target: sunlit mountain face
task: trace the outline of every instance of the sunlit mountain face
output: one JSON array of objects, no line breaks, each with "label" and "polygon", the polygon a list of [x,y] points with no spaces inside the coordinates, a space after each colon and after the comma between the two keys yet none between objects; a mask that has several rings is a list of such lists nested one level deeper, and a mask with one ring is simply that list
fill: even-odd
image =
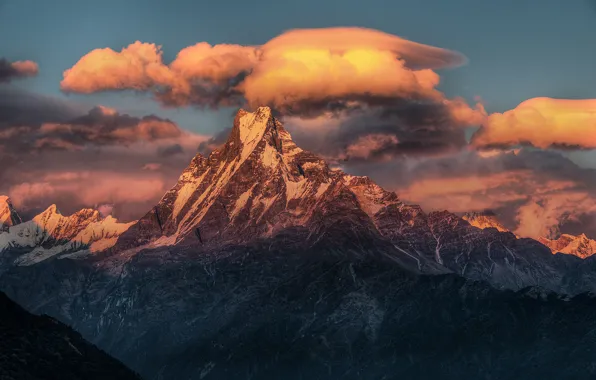
[{"label": "sunlit mountain face", "polygon": [[[13,326],[18,317],[32,322],[15,327],[5,351],[28,366],[16,366],[8,376],[56,367],[54,378],[86,378],[79,364],[69,368],[62,359],[76,353],[94,376],[158,379],[411,379],[594,378],[593,294],[596,290],[596,101],[593,94],[593,51],[585,47],[595,13],[588,3],[562,5],[546,0],[530,19],[507,4],[474,4],[429,0],[428,4],[330,4],[232,4],[225,10],[184,1],[174,6],[133,0],[124,4],[41,4],[0,3],[0,34],[17,36],[0,43],[0,290],[25,309],[4,301],[14,313],[0,313],[0,326]],[[63,354],[57,363],[48,363],[47,351],[54,347]],[[75,338],[61,324],[69,325],[83,337]]]}]

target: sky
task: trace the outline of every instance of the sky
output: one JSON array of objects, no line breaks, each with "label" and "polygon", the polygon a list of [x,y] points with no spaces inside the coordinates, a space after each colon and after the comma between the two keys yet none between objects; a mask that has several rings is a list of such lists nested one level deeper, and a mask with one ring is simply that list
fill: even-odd
[{"label": "sky", "polygon": [[[596,33],[596,8],[587,0],[568,1],[563,4],[560,0],[511,0],[489,1],[465,0],[373,0],[365,2],[353,0],[331,1],[307,0],[298,2],[258,1],[249,2],[233,1],[208,2],[184,0],[73,1],[0,0],[0,35],[11,37],[0,39],[0,53],[9,60],[29,59],[42,63],[39,75],[20,86],[44,94],[62,96],[59,86],[63,71],[69,68],[83,55],[95,48],[108,47],[117,50],[137,40],[162,45],[166,62],[172,61],[179,50],[200,41],[212,43],[261,44],[289,29],[340,26],[358,26],[376,29],[418,42],[458,51],[468,57],[469,63],[463,67],[441,72],[443,82],[440,88],[449,96],[459,95],[471,100],[480,95],[489,112],[503,112],[532,97],[596,98],[596,77],[593,73],[596,51],[593,47],[593,37]],[[139,116],[152,113],[170,118],[184,128],[211,133],[230,121],[232,110],[211,111],[190,109],[164,110],[153,102],[134,93],[85,96],[70,95],[70,99],[90,104],[97,103],[118,108]]]},{"label": "sky", "polygon": [[596,50],[592,44],[596,29],[596,5],[594,1],[526,0],[385,0],[216,2],[139,0],[117,1],[70,1],[0,0],[0,83],[0,194],[7,194],[24,213],[34,213],[56,202],[67,214],[85,206],[107,209],[126,221],[140,217],[171,187],[196,152],[207,153],[224,141],[238,107],[270,106],[291,132],[296,142],[350,173],[369,176],[407,201],[420,204],[427,210],[449,209],[454,212],[494,210],[505,224],[521,236],[535,237],[584,232],[596,239]]}]

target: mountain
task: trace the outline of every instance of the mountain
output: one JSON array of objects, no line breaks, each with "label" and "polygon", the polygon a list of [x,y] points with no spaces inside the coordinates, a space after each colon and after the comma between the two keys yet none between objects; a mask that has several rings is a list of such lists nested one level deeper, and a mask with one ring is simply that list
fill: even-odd
[{"label": "mountain", "polygon": [[[536,240],[519,238],[498,228],[478,228],[449,211],[424,212],[420,206],[404,204],[395,193],[383,190],[370,179],[331,169],[323,160],[297,146],[269,108],[262,107],[253,112],[239,111],[227,142],[206,157],[197,153],[178,181],[147,214],[121,232],[114,245],[92,255],[71,252],[33,260],[22,246],[10,245],[1,256],[0,288],[31,312],[47,314],[72,326],[90,341],[150,379],[171,378],[210,379],[233,378],[277,379],[388,378],[490,378],[494,379],[552,377],[590,378],[593,374],[593,298],[579,293],[596,290],[596,259],[557,254]],[[83,231],[95,231],[97,227],[74,228],[83,222],[63,222],[60,229],[44,227],[38,236],[53,236],[48,240],[36,239],[35,246],[73,240]]]},{"label": "mountain", "polygon": [[226,143],[206,157],[198,153],[173,188],[167,192],[155,207],[122,235],[111,251],[117,253],[132,249],[131,254],[140,250],[171,246],[200,246],[207,250],[269,238],[288,229],[305,230],[307,242],[314,245],[322,235],[336,239],[336,245],[341,246],[341,237],[347,230],[354,234],[356,242],[372,242],[384,245],[394,259],[415,271],[430,274],[453,272],[475,279],[485,280],[500,288],[520,289],[525,286],[536,285],[560,291],[562,274],[547,248],[533,240],[517,238],[500,226],[495,230],[479,230],[450,212],[433,212],[426,214],[419,206],[403,204],[395,193],[385,191],[368,178],[351,176],[339,170],[331,170],[326,163],[315,155],[299,148],[268,107],[260,107],[253,114],[241,109],[236,116],[231,133]]},{"label": "mountain", "polygon": [[330,214],[340,212],[342,220],[357,219],[365,225],[380,208],[393,204],[401,205],[395,194],[384,191],[367,179],[347,176],[342,172],[331,170],[325,162],[316,156],[297,147],[290,135],[274,117],[268,107],[260,107],[253,113],[242,110],[237,113],[232,131],[226,143],[207,157],[198,154],[180,177],[176,186],[169,191],[154,208],[120,238],[116,248],[136,246],[140,241],[149,247],[185,243],[213,244],[217,245],[247,242],[257,238],[270,237],[289,227],[305,227],[314,233]]},{"label": "mountain", "polygon": [[539,238],[540,242],[550,248],[554,252],[559,252],[574,255],[583,258],[590,257],[596,253],[596,241],[588,238],[585,234],[582,234],[577,236],[566,234],[561,234],[558,239]]},{"label": "mountain", "polygon": [[494,228],[501,232],[509,232],[509,230],[501,224],[496,215],[496,214],[490,211],[486,211],[484,212],[473,212],[464,214],[461,218],[465,220],[473,226],[481,229]]},{"label": "mountain", "polygon": [[0,378],[8,380],[47,379],[131,379],[140,379],[140,377],[120,363],[93,345],[87,342],[76,332],[54,319],[47,316],[36,316],[29,313],[8,298],[5,294],[0,292]]},{"label": "mountain", "polygon": [[[110,216],[103,218],[97,210],[89,209],[83,209],[69,216],[64,216],[57,210],[56,205],[52,205],[46,210],[29,221],[13,225],[3,232],[0,232],[0,252],[18,252],[16,263],[22,265],[29,265],[60,254],[77,253],[78,255],[102,251],[110,247],[116,243],[118,237],[134,223],[118,223],[116,219]],[[6,254],[2,257],[6,260]]]},{"label": "mountain", "polygon": [[22,222],[21,218],[14,208],[9,198],[5,196],[0,195],[0,232],[6,230],[10,227],[18,224]]},{"label": "mountain", "polygon": [[[546,246],[551,250],[553,254],[562,253],[576,256],[584,259],[593,255],[596,253],[596,241],[588,238],[584,233],[577,236],[566,234],[562,234],[556,239],[549,239],[545,237],[539,237],[538,241]],[[493,228],[503,232],[510,231],[500,223],[496,215],[489,211],[480,213],[476,212],[463,214],[462,218],[475,227],[482,229]]]}]

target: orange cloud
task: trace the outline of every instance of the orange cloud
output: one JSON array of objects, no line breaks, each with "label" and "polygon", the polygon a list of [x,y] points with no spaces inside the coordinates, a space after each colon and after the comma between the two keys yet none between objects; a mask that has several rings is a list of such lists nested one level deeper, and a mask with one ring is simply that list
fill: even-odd
[{"label": "orange cloud", "polygon": [[399,142],[396,136],[385,134],[368,134],[360,137],[353,143],[348,146],[346,150],[346,156],[350,157],[367,159],[375,152],[382,150],[385,146],[397,144]]},{"label": "orange cloud", "polygon": [[37,75],[39,70],[38,65],[38,64],[34,62],[29,60],[24,60],[26,61],[18,61],[14,62],[11,64],[14,69],[22,76],[33,76]]},{"label": "orange cloud", "polygon": [[559,234],[559,226],[568,220],[572,220],[583,214],[591,214],[596,212],[596,198],[591,194],[585,191],[566,191],[558,192],[556,190],[549,192],[548,196],[541,196],[535,197],[529,202],[523,205],[518,209],[517,214],[518,227],[515,232],[520,236],[536,238],[540,237],[557,238]]},{"label": "orange cloud", "polygon": [[99,91],[130,89],[153,92],[160,101],[167,105],[183,106],[187,105],[210,106],[239,104],[245,102],[254,107],[268,105],[282,111],[302,113],[314,109],[320,113],[327,105],[341,102],[345,107],[347,103],[381,104],[399,99],[417,99],[441,103],[451,110],[455,119],[465,124],[478,123],[486,114],[480,105],[472,109],[462,99],[448,100],[436,88],[440,81],[439,75],[431,69],[459,65],[466,61],[459,53],[410,41],[379,31],[362,28],[293,29],[258,47],[226,44],[214,45],[202,42],[181,50],[169,66],[163,63],[161,47],[154,44],[136,42],[118,52],[108,48],[94,50],[83,57],[70,69],[65,71],[61,85],[62,91],[88,93]]},{"label": "orange cloud", "polygon": [[[448,210],[454,212],[482,211],[488,209],[499,210],[509,216],[512,230],[517,236],[534,238],[543,237],[557,237],[561,227],[570,221],[577,221],[584,216],[596,215],[596,198],[589,182],[585,182],[586,177],[593,173],[573,166],[568,167],[563,156],[539,152],[519,155],[514,152],[493,151],[488,154],[466,154],[465,161],[478,161],[466,170],[465,163],[460,163],[451,170],[445,170],[452,166],[439,163],[435,170],[427,166],[415,166],[409,171],[413,176],[410,184],[405,186],[398,183],[395,190],[404,202],[420,204],[425,210]],[[549,166],[543,167],[545,162],[550,162]],[[403,175],[404,180],[408,180],[408,175]]]},{"label": "orange cloud", "polygon": [[457,66],[466,63],[465,57],[455,52],[414,42],[386,33],[372,29],[353,27],[336,27],[332,28],[298,29],[288,31],[266,43],[263,48],[269,56],[284,56],[290,46],[294,51],[303,49],[330,50],[334,54],[343,54],[349,51],[374,50],[392,52],[396,58],[401,58],[408,62],[410,67],[425,68],[440,68]]},{"label": "orange cloud", "polygon": [[148,90],[156,86],[172,86],[176,84],[175,76],[162,62],[162,54],[161,47],[157,45],[138,41],[117,52],[109,48],[96,49],[85,55],[71,68],[64,72],[61,87],[64,91],[83,93],[92,93],[97,91],[130,89],[137,90]]},{"label": "orange cloud", "polygon": [[205,79],[220,83],[228,80],[243,72],[250,70],[255,66],[258,61],[258,53],[256,47],[227,44],[221,44],[213,46],[205,42],[201,42],[181,50],[174,61],[170,65],[171,70],[182,77],[190,80],[195,79]]},{"label": "orange cloud", "polygon": [[454,212],[464,212],[498,208],[508,203],[526,199],[528,196],[518,190],[519,183],[530,183],[532,179],[532,173],[524,170],[515,171],[485,175],[442,178],[434,178],[417,180],[406,188],[399,188],[395,191],[405,201],[422,205],[427,210],[448,210]]},{"label": "orange cloud", "polygon": [[534,98],[523,102],[514,109],[502,113],[495,113],[490,115],[483,126],[473,135],[471,143],[474,147],[481,148],[494,146],[505,147],[527,144],[540,148],[561,147],[591,149],[596,148],[596,99],[586,100],[569,100],[546,98]]}]

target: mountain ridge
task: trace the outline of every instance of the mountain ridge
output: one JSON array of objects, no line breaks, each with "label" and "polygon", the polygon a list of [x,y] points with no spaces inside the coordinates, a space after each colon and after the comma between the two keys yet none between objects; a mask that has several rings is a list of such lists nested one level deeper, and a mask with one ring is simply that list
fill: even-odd
[{"label": "mountain ridge", "polygon": [[[583,233],[579,235],[561,234],[557,239],[550,239],[546,237],[539,237],[535,240],[546,246],[551,250],[553,254],[561,253],[575,256],[584,259],[596,254],[596,240],[590,239]],[[494,228],[502,232],[511,232],[507,228],[502,225],[498,219],[497,215],[490,211],[486,212],[474,212],[465,214],[461,217],[473,226],[481,229]]]},{"label": "mountain ridge", "polygon": [[98,210],[88,208],[80,210],[68,216],[61,215],[55,204],[51,204],[45,211],[35,216],[32,220],[15,224],[0,232],[0,253],[12,250],[29,251],[16,258],[16,263],[23,265],[29,265],[60,254],[84,251],[91,253],[103,251],[115,244],[118,237],[135,222],[121,223],[111,216],[103,217]]},{"label": "mountain ridge", "polygon": [[[567,265],[578,265],[570,259],[554,258],[549,248],[537,241],[518,238],[498,223],[495,218],[478,214],[461,217],[447,211],[425,213],[420,206],[404,204],[395,193],[384,190],[368,177],[357,177],[329,167],[321,158],[298,147],[268,107],[259,107],[253,112],[239,109],[227,141],[206,157],[198,153],[179,177],[178,181],[145,216],[123,228],[99,246],[97,258],[115,256],[114,262],[120,262],[118,257],[133,257],[141,251],[175,247],[209,253],[230,246],[247,244],[260,239],[270,239],[286,230],[303,231],[305,249],[314,246],[323,238],[335,240],[337,245],[358,243],[362,247],[381,244],[388,257],[415,272],[429,274],[454,273],[474,279],[487,281],[498,288],[520,289],[526,286],[541,286],[554,291],[571,292],[563,282]],[[15,264],[26,265],[54,257],[79,257],[75,254],[58,256],[54,253],[42,251],[15,258]],[[496,228],[488,229],[474,227],[481,221]],[[56,209],[50,208],[37,219],[45,220],[45,213],[54,214]],[[69,252],[76,251],[77,247],[67,246]],[[81,212],[96,215],[90,210]]]},{"label": "mountain ridge", "polygon": [[[449,371],[451,378],[534,378],[553,374],[552,363],[559,363],[555,373],[591,378],[580,371],[592,361],[593,298],[580,294],[596,290],[596,258],[557,254],[536,240],[516,237],[513,233],[492,228],[481,229],[449,211],[425,212],[420,206],[404,204],[395,193],[386,191],[367,177],[357,177],[330,168],[322,159],[297,147],[279,121],[265,108],[254,112],[240,111],[227,142],[206,157],[198,154],[156,206],[121,234],[112,247],[91,255],[55,255],[21,266],[22,248],[0,251],[0,288],[32,312],[45,313],[76,328],[83,336],[148,378],[220,379],[225,378],[295,379],[312,378],[383,378],[388,372],[405,378],[440,377]],[[563,352],[571,341],[574,349],[571,362]],[[554,311],[569,318],[554,319]],[[453,342],[470,342],[454,349]]]}]

